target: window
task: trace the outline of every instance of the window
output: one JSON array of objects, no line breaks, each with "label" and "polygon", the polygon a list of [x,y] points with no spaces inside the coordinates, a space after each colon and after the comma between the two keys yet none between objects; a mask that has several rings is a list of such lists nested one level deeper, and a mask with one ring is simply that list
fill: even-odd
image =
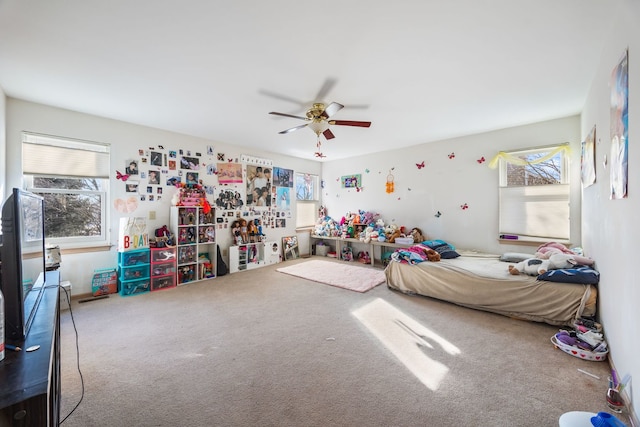
[{"label": "window", "polygon": [[512,152],[501,152],[498,156],[500,164],[499,211],[499,235],[509,235],[546,239],[569,240],[570,224],[569,200],[570,192],[568,166],[568,143],[563,145]]},{"label": "window", "polygon": [[296,204],[296,228],[306,228],[313,227],[316,221],[319,195],[319,176],[306,173],[295,173]]},{"label": "window", "polygon": [[24,132],[23,137],[23,170],[25,186],[30,191],[45,197],[45,235],[48,243],[67,244],[75,246],[86,244],[105,244],[108,240],[108,214],[107,210],[109,175],[109,146],[97,143],[34,134]]}]

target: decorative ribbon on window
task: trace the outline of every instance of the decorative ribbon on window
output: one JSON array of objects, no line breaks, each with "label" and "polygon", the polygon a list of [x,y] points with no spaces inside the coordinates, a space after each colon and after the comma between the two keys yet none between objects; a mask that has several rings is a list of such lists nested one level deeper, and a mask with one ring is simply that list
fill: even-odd
[{"label": "decorative ribbon on window", "polygon": [[488,166],[493,169],[497,167],[500,159],[512,164],[520,166],[525,166],[531,164],[537,164],[545,162],[552,158],[557,154],[565,150],[565,155],[569,155],[571,150],[569,143],[566,143],[550,151],[545,155],[532,161],[528,161],[503,151],[498,152],[496,156],[488,163]]}]

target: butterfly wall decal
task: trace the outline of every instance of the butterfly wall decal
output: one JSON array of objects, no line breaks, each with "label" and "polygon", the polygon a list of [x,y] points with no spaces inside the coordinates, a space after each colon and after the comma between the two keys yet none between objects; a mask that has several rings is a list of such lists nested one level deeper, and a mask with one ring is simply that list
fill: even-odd
[{"label": "butterfly wall decal", "polygon": [[316,152],[314,153],[315,157],[321,158],[325,158],[327,156],[325,155],[321,152]]},{"label": "butterfly wall decal", "polygon": [[461,209],[464,210],[468,209],[468,205],[467,203],[463,203],[465,204],[461,205]]},{"label": "butterfly wall decal", "polygon": [[455,157],[455,152],[454,154],[453,152],[449,154],[448,157],[450,159],[456,158]]},{"label": "butterfly wall decal", "polygon": [[131,175],[126,174],[122,174],[121,172],[116,170],[116,178],[123,181],[127,181],[130,176]]},{"label": "butterfly wall decal", "polygon": [[437,219],[438,218],[442,215],[440,211],[436,211],[438,212],[434,215]]},{"label": "butterfly wall decal", "polygon": [[483,157],[479,158],[481,159],[477,159],[477,162],[480,164],[485,162],[485,158]]},{"label": "butterfly wall decal", "polygon": [[425,167],[425,162],[423,161],[420,163],[416,163],[416,166],[419,170]]}]

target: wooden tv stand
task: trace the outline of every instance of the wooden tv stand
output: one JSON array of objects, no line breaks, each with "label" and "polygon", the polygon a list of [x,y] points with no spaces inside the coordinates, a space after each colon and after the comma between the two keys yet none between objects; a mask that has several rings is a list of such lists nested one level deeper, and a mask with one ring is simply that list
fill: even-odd
[{"label": "wooden tv stand", "polygon": [[[18,344],[23,349],[18,352],[6,350],[4,360],[0,362],[0,426],[58,426],[60,421],[60,352],[59,271],[47,271],[44,291],[33,321],[24,341]],[[39,349],[28,353],[26,349],[39,344]]]}]

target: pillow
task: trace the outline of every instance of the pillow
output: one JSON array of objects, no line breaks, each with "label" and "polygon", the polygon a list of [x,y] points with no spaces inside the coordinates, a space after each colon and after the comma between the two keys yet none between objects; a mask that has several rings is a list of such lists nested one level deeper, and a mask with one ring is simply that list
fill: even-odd
[{"label": "pillow", "polygon": [[567,283],[590,284],[599,284],[599,272],[588,266],[577,266],[576,268],[564,269],[550,270],[538,276],[538,280]]},{"label": "pillow", "polygon": [[444,259],[451,259],[456,258],[460,256],[460,254],[456,252],[452,246],[446,243],[442,244],[436,245],[432,247],[430,246],[432,249],[439,253],[441,258]]},{"label": "pillow", "polygon": [[454,251],[455,249],[456,248],[452,245],[450,245],[446,242],[442,240],[437,239],[435,240],[426,240],[421,243],[423,244],[430,247],[430,248],[435,249],[435,246],[442,245],[449,245]]},{"label": "pillow", "polygon": [[500,261],[514,263],[518,263],[527,259],[535,257],[535,256],[536,255],[532,254],[513,252],[506,252],[500,257]]}]

